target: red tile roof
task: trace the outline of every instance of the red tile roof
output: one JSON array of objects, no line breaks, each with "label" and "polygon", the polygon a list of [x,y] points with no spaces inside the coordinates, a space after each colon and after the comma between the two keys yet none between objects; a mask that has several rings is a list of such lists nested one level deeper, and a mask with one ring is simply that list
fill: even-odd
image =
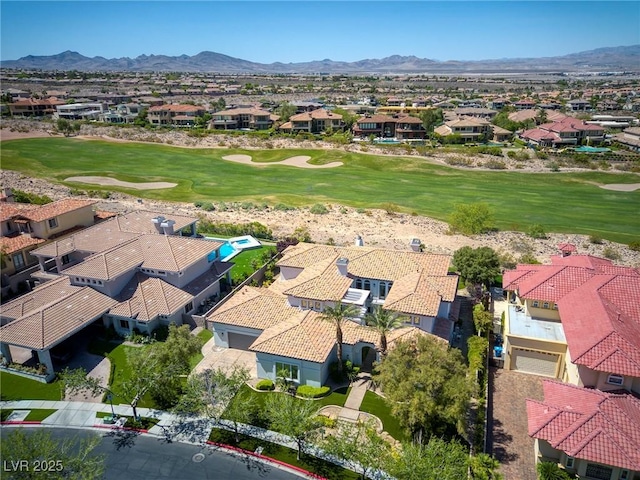
[{"label": "red tile roof", "polygon": [[558,243],[558,248],[563,252],[576,252],[577,250],[576,246],[574,244],[568,243],[560,243],[559,245]]},{"label": "red tile roof", "polygon": [[20,211],[19,215],[32,221],[39,222],[59,216],[82,208],[91,206],[97,202],[91,200],[73,199],[65,199],[46,204],[33,209],[29,209],[25,211]]},{"label": "red tile roof", "polygon": [[640,470],[640,400],[629,394],[615,394],[582,388],[550,380],[543,380],[544,402],[527,399],[528,432],[530,436],[547,441],[554,448],[577,458],[632,470]]},{"label": "red tile roof", "polygon": [[37,245],[46,241],[47,240],[32,237],[27,234],[17,234],[19,235],[0,237],[0,248],[4,253],[8,255],[25,249],[26,248]]}]

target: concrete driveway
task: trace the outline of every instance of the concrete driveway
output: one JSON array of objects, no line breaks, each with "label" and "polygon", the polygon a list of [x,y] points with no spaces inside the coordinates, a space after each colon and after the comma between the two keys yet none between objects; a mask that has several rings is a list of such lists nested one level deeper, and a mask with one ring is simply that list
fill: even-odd
[{"label": "concrete driveway", "polygon": [[251,378],[257,378],[256,358],[255,353],[248,351],[236,349],[219,347],[216,346],[213,337],[202,348],[202,352],[204,357],[196,366],[193,371],[196,372],[201,372],[208,369],[214,369],[218,368],[229,369],[235,364],[246,367],[249,371]]}]

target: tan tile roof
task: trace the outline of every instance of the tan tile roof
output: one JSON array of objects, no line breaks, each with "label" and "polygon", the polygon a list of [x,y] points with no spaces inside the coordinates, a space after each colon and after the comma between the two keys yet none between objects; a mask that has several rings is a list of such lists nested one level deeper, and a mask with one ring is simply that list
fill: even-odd
[{"label": "tan tile roof", "polygon": [[[302,318],[295,318],[278,324],[264,331],[250,347],[252,351],[321,363],[325,361],[335,345],[335,328],[331,323],[321,320],[319,312],[305,311]],[[358,325],[354,322],[348,321],[343,324],[343,343],[352,345],[360,341],[367,342],[373,344],[377,341],[378,335],[372,328]]]},{"label": "tan tile roof", "polygon": [[126,272],[138,267],[146,268],[163,271],[179,272],[185,269],[221,246],[223,242],[218,242],[188,237],[157,235],[142,235],[106,251],[95,254],[82,262],[69,268],[64,271],[64,275],[86,277],[107,280],[115,278]]},{"label": "tan tile roof", "polygon": [[5,254],[10,254],[21,251],[26,248],[40,244],[46,242],[46,240],[32,237],[27,234],[17,234],[19,235],[0,237],[0,249],[2,249]]},{"label": "tan tile roof", "polygon": [[33,290],[15,299],[0,305],[0,316],[13,320],[54,301],[70,294],[83,288],[78,286],[72,286],[68,277],[60,277],[60,278],[47,282],[37,287]]},{"label": "tan tile roof", "polygon": [[0,328],[0,342],[32,349],[40,350],[50,348],[65,338],[85,327],[108,311],[116,302],[112,299],[89,287],[82,288],[15,320]]},{"label": "tan tile roof", "polygon": [[42,205],[35,209],[30,209],[24,212],[21,212],[21,216],[33,221],[39,222],[86,207],[93,206],[96,202],[91,200],[75,199],[65,199]]},{"label": "tan tile roof", "polygon": [[196,222],[198,218],[186,216],[146,211],[137,211],[114,217],[121,231],[125,232],[140,233],[157,233],[156,229],[151,219],[162,215],[165,219],[175,221],[174,227],[174,231],[178,231],[192,223]]},{"label": "tan tile roof", "polygon": [[197,112],[205,110],[200,106],[189,105],[173,104],[165,104],[167,105],[154,106],[149,108],[149,112],[160,112],[164,111],[177,112]]},{"label": "tan tile roof", "polygon": [[264,330],[300,315],[300,311],[290,306],[284,296],[274,293],[268,290],[245,286],[230,299],[208,317],[209,321],[217,323],[226,324],[255,329]]},{"label": "tan tile roof", "polygon": [[335,264],[334,256],[331,256],[307,268],[294,279],[287,282],[281,282],[292,286],[282,291],[286,295],[291,295],[296,297],[316,300],[339,301],[342,299],[353,282],[353,278],[341,275],[338,270]]},{"label": "tan tile roof", "polygon": [[115,299],[120,302],[110,310],[111,314],[135,319],[139,321],[149,321],[160,315],[171,315],[178,311],[195,298],[188,293],[158,278],[152,278],[138,272]]},{"label": "tan tile roof", "polygon": [[342,120],[342,115],[335,113],[333,113],[323,108],[319,108],[310,112],[304,112],[290,117],[290,121],[294,122],[297,121],[310,121],[314,119],[320,120],[325,119]]},{"label": "tan tile roof", "polygon": [[239,108],[229,109],[221,111],[215,112],[213,115],[214,117],[224,115],[232,116],[241,115],[267,116],[271,115],[269,111],[253,107],[251,108]]},{"label": "tan tile roof", "polygon": [[17,203],[11,202],[0,202],[0,221],[6,221],[16,216],[25,214],[32,210],[38,209],[40,207],[38,205]]},{"label": "tan tile roof", "polygon": [[417,272],[405,276],[395,281],[384,303],[384,308],[410,314],[429,316],[433,317],[437,316],[441,300],[453,302],[457,289],[458,277],[454,275],[441,277],[428,276]]}]

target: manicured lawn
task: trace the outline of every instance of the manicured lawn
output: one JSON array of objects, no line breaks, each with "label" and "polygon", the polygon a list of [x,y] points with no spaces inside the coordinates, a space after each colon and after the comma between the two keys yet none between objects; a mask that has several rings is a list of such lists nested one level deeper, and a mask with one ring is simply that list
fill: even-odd
[{"label": "manicured lawn", "polygon": [[43,383],[6,372],[0,372],[0,397],[2,401],[21,400],[61,400],[61,384],[58,380],[48,384]]},{"label": "manicured lawn", "polygon": [[252,274],[255,270],[252,265],[252,261],[260,256],[267,250],[271,251],[273,255],[275,252],[275,247],[271,246],[264,246],[262,247],[243,251],[231,259],[230,261],[235,264],[232,270],[233,277],[240,277],[244,278],[248,275]]},{"label": "manicured lawn", "polygon": [[[164,145],[124,144],[68,138],[43,138],[3,142],[0,158],[4,169],[16,170],[26,174],[64,182],[65,178],[75,175],[97,175],[114,177],[126,181],[170,181],[178,184],[175,188],[139,191],[109,187],[102,190],[120,190],[147,198],[178,201],[249,201],[273,205],[279,202],[295,206],[308,206],[318,202],[343,204],[354,207],[371,208],[394,204],[401,210],[446,220],[456,203],[487,202],[494,211],[497,228],[526,231],[532,224],[540,224],[549,232],[596,234],[608,239],[627,243],[640,237],[640,216],[634,215],[640,203],[640,192],[619,192],[598,188],[602,184],[639,182],[635,174],[597,172],[571,173],[529,173],[462,170],[434,164],[423,158],[367,155],[334,150],[292,150],[183,149]],[[257,161],[267,163],[298,155],[311,155],[311,163],[320,164],[336,161],[345,163],[341,167],[315,170],[276,165],[262,168],[225,161],[221,157],[230,154],[249,154]],[[97,190],[99,186],[67,183],[72,187]]]},{"label": "manicured lawn", "polygon": [[[192,370],[204,357],[200,351],[192,355],[189,361],[190,370]],[[210,339],[212,338],[213,334],[210,330],[206,329],[200,331],[197,335],[200,339],[203,345]]]},{"label": "manicured lawn", "polygon": [[213,442],[236,446],[248,451],[254,452],[259,446],[263,448],[262,455],[299,467],[328,479],[334,480],[355,480],[361,478],[356,473],[333,464],[309,455],[303,455],[300,460],[297,460],[297,452],[292,449],[244,435],[240,435],[240,441],[236,444],[234,432],[214,428],[210,435],[209,440]]},{"label": "manicured lawn", "polygon": [[383,398],[371,391],[367,391],[361,405],[360,410],[374,415],[381,419],[385,430],[393,437],[398,440],[405,441],[409,439],[407,434],[400,426],[397,419],[392,416],[390,407],[389,407],[384,398]]},{"label": "manicured lawn", "polygon": [[197,335],[202,341],[203,345],[213,337],[213,334],[211,330],[204,328],[206,329],[201,330]]},{"label": "manicured lawn", "polygon": [[[24,421],[42,421],[48,417],[56,411],[55,409],[32,409],[25,418]],[[11,413],[15,410],[12,409],[5,409],[0,411],[0,415],[1,421],[6,421]]]}]

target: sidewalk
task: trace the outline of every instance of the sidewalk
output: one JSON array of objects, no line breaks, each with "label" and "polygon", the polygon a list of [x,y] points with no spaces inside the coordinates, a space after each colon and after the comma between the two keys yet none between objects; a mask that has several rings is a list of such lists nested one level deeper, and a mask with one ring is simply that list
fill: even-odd
[{"label": "sidewalk", "polygon": [[338,416],[339,419],[352,422],[357,422],[360,414],[359,409],[366,393],[371,383],[371,373],[361,371],[351,383],[351,389],[343,407]]}]

